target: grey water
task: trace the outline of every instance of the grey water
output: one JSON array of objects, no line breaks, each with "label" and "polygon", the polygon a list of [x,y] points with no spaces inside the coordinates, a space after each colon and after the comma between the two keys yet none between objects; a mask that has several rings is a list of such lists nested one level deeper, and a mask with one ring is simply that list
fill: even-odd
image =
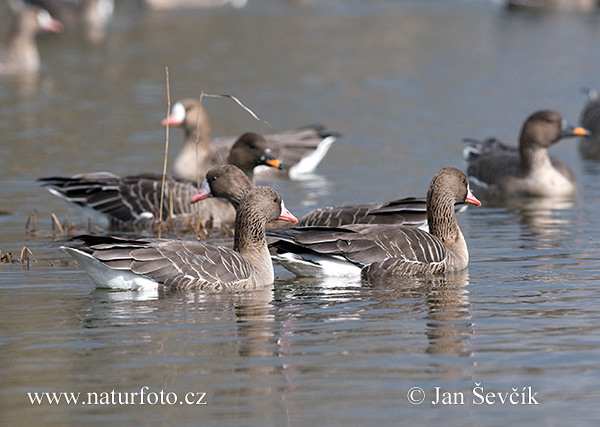
[{"label": "grey water", "polygon": [[[458,217],[472,257],[466,272],[432,279],[402,279],[374,284],[335,279],[299,279],[277,266],[274,287],[255,293],[217,295],[189,292],[154,295],[101,291],[59,247],[65,239],[52,224],[51,213],[84,229],[87,219],[35,183],[37,177],[104,170],[119,174],[163,171],[165,131],[159,124],[167,112],[167,75],[170,99],[225,93],[236,96],[271,126],[259,122],[230,100],[205,99],[214,135],[236,135],[248,130],[267,133],[319,122],[343,134],[313,175],[305,180],[268,182],[282,194],[288,208],[298,216],[318,206],[380,201],[425,193],[431,177],[445,165],[464,169],[462,138],[497,137],[515,145],[524,119],[538,109],[554,109],[575,125],[586,99],[581,87],[600,87],[600,15],[579,13],[509,14],[496,1],[251,0],[246,8],[150,12],[134,2],[117,1],[115,15],[102,39],[90,39],[80,34],[42,35],[38,38],[43,67],[35,78],[0,76],[0,252],[16,257],[27,246],[36,260],[0,264],[0,424],[5,425],[164,425],[293,426],[316,425],[595,425],[600,414],[600,313],[599,240],[600,163],[580,157],[576,139],[561,140],[550,152],[566,161],[577,175],[579,194],[572,201],[525,200],[470,208]],[[34,392],[80,393],[79,402],[32,402]],[[170,129],[170,163],[184,140],[180,130]],[[5,36],[8,23],[6,4],[0,6],[0,38]],[[25,225],[32,211],[38,219],[35,233]]]}]

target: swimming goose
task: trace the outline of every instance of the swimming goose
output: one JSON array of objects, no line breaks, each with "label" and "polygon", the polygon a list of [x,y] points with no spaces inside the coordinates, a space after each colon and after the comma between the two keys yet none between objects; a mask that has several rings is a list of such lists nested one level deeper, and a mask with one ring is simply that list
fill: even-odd
[{"label": "swimming goose", "polygon": [[[178,102],[172,107],[170,115],[162,121],[162,125],[177,126],[183,128],[185,136],[185,143],[174,164],[174,170],[175,176],[188,179],[197,179],[205,174],[210,168],[226,163],[227,154],[234,140],[230,137],[222,137],[211,140],[211,125],[205,110],[197,99],[185,99]],[[302,175],[313,172],[338,136],[334,133],[326,132],[321,126],[309,126],[265,136],[274,156],[281,160],[286,167],[285,170],[278,171],[261,168],[255,172],[260,179],[276,177],[296,179]]]},{"label": "swimming goose", "polygon": [[112,16],[114,11],[114,0],[26,0],[28,3],[37,5],[47,10],[68,29],[88,28],[101,30]]},{"label": "swimming goose", "polygon": [[[119,228],[130,227],[137,229],[150,228],[156,225],[160,212],[160,201],[162,185],[162,175],[154,174],[147,174],[124,177],[106,172],[98,172],[75,175],[70,177],[56,177],[42,178],[38,180],[53,194],[71,203],[106,216],[112,225]],[[165,180],[165,192],[162,218],[169,221],[175,229],[220,228],[233,224],[235,217],[235,211],[228,203],[215,199],[201,205],[191,205],[190,200],[199,190],[194,182],[167,176]],[[254,133],[242,134],[231,148],[228,160],[244,170],[246,179],[251,179],[254,167],[258,165],[266,165],[277,168],[281,167],[281,162],[272,156],[264,138]]]},{"label": "swimming goose", "polygon": [[583,127],[589,131],[590,135],[581,138],[579,148],[582,155],[588,158],[600,158],[600,96],[596,90],[590,89],[587,92],[589,98],[581,113],[579,123]]},{"label": "swimming goose", "polygon": [[[401,224],[419,227],[427,231],[426,202],[426,197],[408,197],[401,199],[380,204],[349,205],[336,207],[327,207],[315,209],[299,219],[298,226],[338,226],[350,224]],[[211,196],[228,200],[235,208],[244,196],[253,186],[252,182],[237,167],[230,165],[222,165],[209,170],[199,191],[192,199],[192,203],[202,200]],[[457,211],[466,208],[462,203],[456,206]]]},{"label": "swimming goose", "polygon": [[22,72],[29,73],[34,73],[38,71],[40,66],[40,57],[36,41],[36,34],[41,31],[54,32],[56,33],[62,31],[62,24],[51,16],[48,11],[40,7],[23,3],[14,2],[13,9],[14,14],[9,34],[7,44],[0,47],[0,74],[13,74]]},{"label": "swimming goose", "polygon": [[480,206],[479,200],[471,193],[466,175],[457,169],[449,167],[438,172],[431,181],[427,195],[427,219],[431,233],[415,227],[400,225],[348,225],[336,227],[294,227],[268,231],[267,236],[275,240],[270,245],[276,252],[275,258],[282,266],[300,276],[360,275],[367,280],[398,275],[423,275],[458,271],[467,267],[469,257],[466,242],[456,221],[455,208],[456,203],[468,203]]},{"label": "swimming goose", "polygon": [[279,194],[269,187],[258,186],[252,189],[242,202],[236,216],[234,244],[233,249],[200,242],[160,239],[122,239],[114,237],[92,236],[78,236],[85,244],[80,247],[63,247],[86,271],[98,287],[126,290],[161,289],[198,289],[216,291],[259,288],[272,284],[274,280],[273,267],[266,241],[265,230],[266,223],[277,219],[293,222],[298,221],[286,208]]},{"label": "swimming goose", "polygon": [[482,198],[497,198],[523,196],[557,197],[574,195],[576,191],[574,174],[564,162],[548,154],[547,148],[562,138],[573,136],[583,136],[589,133],[582,127],[575,128],[568,125],[557,112],[545,110],[533,113],[524,123],[521,131],[519,148],[508,146],[494,139],[483,141],[467,140],[472,144],[463,151],[468,166],[467,173],[474,191]]}]

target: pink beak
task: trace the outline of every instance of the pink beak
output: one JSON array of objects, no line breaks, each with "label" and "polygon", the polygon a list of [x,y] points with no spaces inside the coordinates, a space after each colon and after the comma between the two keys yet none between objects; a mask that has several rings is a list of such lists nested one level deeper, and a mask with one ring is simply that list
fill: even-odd
[{"label": "pink beak", "polygon": [[282,200],[281,212],[280,217],[277,219],[293,223],[297,223],[298,219],[286,208]]},{"label": "pink beak", "polygon": [[178,119],[173,115],[170,115],[170,116],[162,120],[161,125],[164,126],[168,126],[166,125],[173,126],[178,126],[182,124],[182,121]]},{"label": "pink beak", "polygon": [[481,206],[482,203],[475,197],[469,189],[468,192],[465,202],[472,204],[476,206]]},{"label": "pink beak", "polygon": [[192,204],[205,199],[206,199],[213,196],[210,190],[210,187],[207,181],[205,180],[202,185],[199,191],[194,195],[190,201]]}]

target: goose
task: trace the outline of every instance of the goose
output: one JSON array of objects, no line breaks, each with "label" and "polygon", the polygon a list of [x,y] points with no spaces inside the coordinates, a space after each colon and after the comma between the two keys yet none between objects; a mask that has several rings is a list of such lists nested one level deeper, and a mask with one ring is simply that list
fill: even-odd
[{"label": "goose", "polygon": [[270,247],[275,251],[274,258],[279,264],[299,276],[358,276],[368,280],[400,275],[405,276],[428,275],[458,271],[467,267],[469,258],[466,242],[456,220],[455,207],[456,203],[467,203],[480,206],[481,202],[470,191],[468,179],[464,173],[453,167],[448,167],[439,171],[432,179],[427,194],[427,217],[430,233],[415,227],[403,225],[366,225],[360,224],[335,227],[295,227],[270,230],[267,234],[271,240]]},{"label": "goose", "polygon": [[560,139],[572,136],[584,136],[590,133],[582,127],[571,127],[556,111],[542,110],[534,113],[527,118],[522,127],[518,148],[506,145],[493,138],[485,141],[467,140],[470,144],[463,152],[467,165],[467,174],[475,192],[482,198],[502,198],[524,196],[549,197],[571,197],[577,192],[573,173],[563,161],[549,155],[547,148]]},{"label": "goose", "polygon": [[36,34],[41,31],[53,32],[57,33],[62,31],[63,27],[61,23],[52,17],[48,11],[38,6],[15,2],[11,4],[14,14],[6,45],[0,46],[0,74],[14,74],[23,72],[28,73],[36,73],[40,67],[40,57],[36,41]]},{"label": "goose", "polygon": [[27,0],[28,3],[40,6],[49,11],[51,15],[60,21],[67,29],[92,28],[99,30],[103,28],[112,16],[114,12],[114,0]]},{"label": "goose", "polygon": [[73,257],[88,274],[97,287],[117,290],[192,289],[215,291],[254,289],[271,285],[274,280],[273,266],[267,245],[265,233],[266,224],[277,219],[293,222],[298,221],[285,207],[282,199],[276,191],[269,187],[257,186],[250,191],[242,202],[236,215],[234,243],[233,249],[195,241],[185,241],[170,239],[128,239],[106,236],[77,236],[85,243],[79,247],[65,246],[61,247]]},{"label": "goose", "polygon": [[[427,231],[426,202],[426,197],[408,197],[380,204],[365,204],[318,208],[311,211],[299,219],[298,226],[338,226],[352,224],[401,224],[415,226]],[[198,193],[191,198],[192,204],[210,197],[222,198],[228,201],[236,208],[247,192],[252,188],[253,184],[240,169],[232,165],[221,165],[208,171]],[[456,204],[457,212],[465,209],[465,204]]]},{"label": "goose", "polygon": [[[211,128],[209,119],[204,109],[197,99],[184,99],[173,105],[170,115],[162,121],[162,125],[177,126],[184,130],[185,138],[184,146],[175,161],[174,166],[174,173],[177,177],[189,179],[196,179],[206,173],[212,167],[226,163],[227,154],[234,140],[230,137],[222,137],[211,140]],[[264,136],[275,156],[287,166],[285,170],[276,171],[272,170],[266,171],[264,167],[257,170],[257,177],[262,179],[275,177],[282,178],[298,179],[304,175],[312,173],[327,153],[330,147],[337,138],[338,134],[325,131],[322,126],[309,126],[301,128]]]},{"label": "goose", "polygon": [[597,91],[593,89],[587,90],[588,100],[583,109],[580,116],[579,123],[585,129],[589,130],[590,134],[580,139],[579,149],[581,154],[587,158],[600,158],[600,96]]},{"label": "goose", "polygon": [[[37,180],[53,194],[84,209],[95,211],[108,219],[113,227],[143,229],[155,226],[160,213],[160,203],[162,184],[162,175],[148,174],[129,176],[121,176],[106,172],[95,172],[75,175],[70,177],[48,177]],[[198,191],[196,184],[192,181],[166,176],[165,181],[165,198],[163,202],[163,218],[168,219],[176,229],[195,229],[199,226],[205,228],[221,228],[234,224],[235,212],[228,203],[215,199],[201,205],[192,206],[189,201]],[[254,167],[259,164],[277,168],[283,167],[281,162],[272,156],[264,138],[258,134],[249,132],[241,135],[231,148],[228,160],[243,169],[242,173],[248,180],[252,179]]]}]

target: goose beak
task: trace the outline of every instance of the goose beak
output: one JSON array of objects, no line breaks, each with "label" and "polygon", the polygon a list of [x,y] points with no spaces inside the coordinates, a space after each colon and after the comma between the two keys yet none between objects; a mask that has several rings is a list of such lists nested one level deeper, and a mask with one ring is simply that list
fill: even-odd
[{"label": "goose beak", "polygon": [[192,204],[205,199],[212,197],[210,186],[206,180],[207,179],[205,179],[199,191],[191,198],[190,203]]},{"label": "goose beak", "polygon": [[171,114],[161,122],[162,126],[177,126],[181,125],[184,121],[186,116],[186,111],[184,106],[180,101],[173,106],[171,110]]},{"label": "goose beak", "polygon": [[577,136],[591,136],[591,132],[588,130],[582,127],[576,127],[572,129],[572,135]]},{"label": "goose beak", "polygon": [[173,126],[178,126],[182,124],[182,121],[177,117],[173,114],[171,114],[166,118],[161,121],[161,125],[164,126],[168,126],[166,125]]},{"label": "goose beak", "polygon": [[298,219],[287,209],[282,200],[281,209],[281,213],[279,218],[277,219],[293,223],[297,223]]},{"label": "goose beak", "polygon": [[575,127],[571,125],[565,120],[563,120],[560,137],[562,138],[574,136],[590,136],[592,132],[582,127]]},{"label": "goose beak", "polygon": [[278,159],[274,158],[265,158],[263,162],[267,165],[271,167],[276,168],[281,170],[284,169],[283,163]]},{"label": "goose beak", "polygon": [[260,163],[271,167],[281,169],[279,170],[284,169],[283,163],[272,154],[270,148],[267,148],[263,153],[260,158]]},{"label": "goose beak", "polygon": [[482,203],[477,199],[469,189],[466,197],[465,200],[466,203],[472,204],[479,207]]}]

